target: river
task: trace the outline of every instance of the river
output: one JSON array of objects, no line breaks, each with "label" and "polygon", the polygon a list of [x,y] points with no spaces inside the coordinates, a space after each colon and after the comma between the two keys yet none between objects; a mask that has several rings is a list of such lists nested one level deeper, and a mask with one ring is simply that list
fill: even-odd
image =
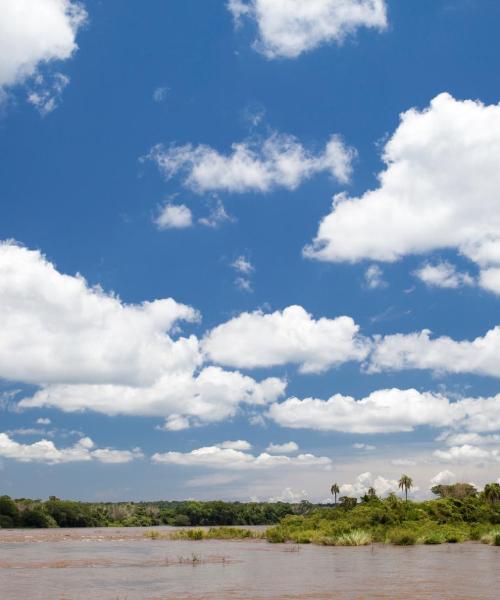
[{"label": "river", "polygon": [[355,548],[281,545],[273,545],[261,540],[223,541],[179,541],[145,539],[143,529],[60,530],[0,531],[0,600],[304,600],[364,600],[368,599],[421,600],[497,600],[500,596],[500,548],[474,543],[454,545],[399,547],[380,545]]}]

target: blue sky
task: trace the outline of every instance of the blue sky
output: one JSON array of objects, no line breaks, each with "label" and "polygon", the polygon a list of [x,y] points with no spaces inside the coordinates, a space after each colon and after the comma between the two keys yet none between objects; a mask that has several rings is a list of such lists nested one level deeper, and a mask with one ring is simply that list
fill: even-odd
[{"label": "blue sky", "polygon": [[[87,0],[78,7],[68,0],[39,2],[45,13],[36,16],[31,0],[17,14],[8,0],[0,32],[0,130],[1,258],[0,420],[0,488],[15,497],[56,495],[83,499],[222,498],[324,499],[333,480],[345,484],[344,493],[356,494],[372,482],[384,494],[404,470],[410,472],[424,496],[431,482],[461,479],[481,484],[498,478],[500,452],[498,295],[500,291],[500,238],[497,154],[500,150],[498,67],[500,7],[490,1],[424,0],[417,5],[389,0],[353,0],[341,14],[338,0],[316,0],[300,11],[292,0],[281,13],[271,0],[182,0],[137,2]],[[41,49],[29,36],[34,22],[48,45]],[[297,447],[266,448],[294,441]]]}]

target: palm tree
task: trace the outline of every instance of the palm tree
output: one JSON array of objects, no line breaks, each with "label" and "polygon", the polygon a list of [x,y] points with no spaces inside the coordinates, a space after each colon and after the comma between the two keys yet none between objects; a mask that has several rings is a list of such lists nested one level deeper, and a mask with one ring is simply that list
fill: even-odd
[{"label": "palm tree", "polygon": [[339,484],[335,483],[331,486],[331,494],[334,495],[334,502],[336,506],[337,504],[337,496],[340,492]]},{"label": "palm tree", "polygon": [[496,483],[491,483],[484,486],[484,496],[485,500],[492,504],[494,504],[500,500],[500,484]]},{"label": "palm tree", "polygon": [[376,491],[374,487],[369,487],[368,492],[367,490],[367,495],[371,498],[376,498]]},{"label": "palm tree", "polygon": [[403,474],[400,479],[398,483],[398,485],[400,489],[404,490],[405,494],[405,499],[407,502],[408,498],[408,492],[413,486],[413,482],[411,478],[407,475]]}]

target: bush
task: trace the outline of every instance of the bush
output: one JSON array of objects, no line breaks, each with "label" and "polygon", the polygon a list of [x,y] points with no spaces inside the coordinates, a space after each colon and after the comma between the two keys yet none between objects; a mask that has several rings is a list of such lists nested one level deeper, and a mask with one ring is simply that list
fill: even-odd
[{"label": "bush", "polygon": [[496,533],[493,538],[493,545],[498,546],[500,546],[500,533]]},{"label": "bush", "polygon": [[6,515],[0,515],[0,529],[6,529],[13,528],[14,524],[14,522],[12,518]]},{"label": "bush", "polygon": [[428,535],[424,540],[424,544],[431,545],[436,545],[444,543],[446,541],[443,535],[439,533],[435,533]]},{"label": "bush", "polygon": [[172,525],[179,527],[189,526],[191,525],[191,521],[187,515],[183,514],[180,514],[176,515],[172,523]]},{"label": "bush", "polygon": [[361,530],[355,530],[344,534],[337,538],[336,545],[343,546],[358,546],[367,545],[372,542],[372,536],[368,532]]},{"label": "bush", "polygon": [[405,530],[394,530],[389,534],[389,539],[392,544],[403,546],[408,546],[416,544],[417,540],[415,533]]},{"label": "bush", "polygon": [[266,538],[268,542],[273,543],[284,543],[287,541],[285,536],[282,530],[278,527],[269,528],[266,532]]}]

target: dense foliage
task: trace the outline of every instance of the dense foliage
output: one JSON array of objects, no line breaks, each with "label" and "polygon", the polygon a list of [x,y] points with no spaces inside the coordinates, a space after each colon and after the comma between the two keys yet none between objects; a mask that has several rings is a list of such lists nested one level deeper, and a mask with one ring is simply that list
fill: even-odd
[{"label": "dense foliage", "polygon": [[463,483],[455,486],[442,486],[433,490],[440,498],[423,502],[404,501],[392,494],[385,499],[380,499],[374,494],[367,494],[359,504],[355,499],[341,498],[339,504],[330,509],[320,508],[313,509],[307,514],[286,516],[278,526],[270,528],[267,533],[268,541],[275,542],[315,543],[326,545],[361,545],[373,542],[389,542],[401,545],[420,543],[432,544],[449,543],[481,539],[489,543],[500,543],[500,498],[498,484],[490,484],[482,494]]},{"label": "dense foliage", "polygon": [[163,525],[186,526],[267,525],[278,523],[284,516],[291,514],[299,514],[305,509],[301,506],[284,503],[248,503],[213,501],[205,502],[194,501],[176,502],[160,501],[156,502],[98,503],[87,503],[63,500],[53,497],[46,501],[23,499],[12,500],[9,496],[0,496],[0,528],[25,527],[51,527],[148,526]]}]

